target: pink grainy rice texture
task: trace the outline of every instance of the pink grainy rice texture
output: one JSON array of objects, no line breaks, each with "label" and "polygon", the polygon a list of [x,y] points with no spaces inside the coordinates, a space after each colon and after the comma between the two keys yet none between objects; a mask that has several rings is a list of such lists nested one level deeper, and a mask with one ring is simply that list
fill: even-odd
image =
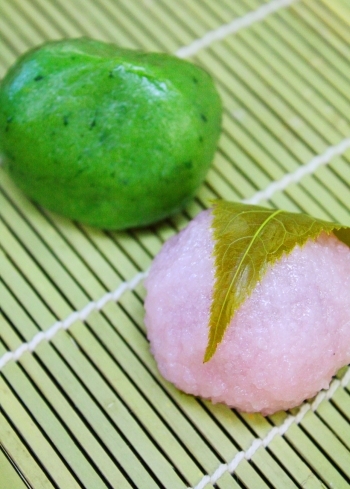
[{"label": "pink grainy rice texture", "polygon": [[331,379],[338,369],[350,362],[350,249],[333,235],[322,234],[314,241],[310,240],[301,248],[297,246],[290,254],[268,268],[266,274],[234,316],[219,347],[210,361],[204,364],[203,359],[207,343],[209,314],[214,281],[214,261],[210,211],[203,211],[181,232],[169,240],[155,259],[146,282],[145,321],[152,351],[162,375],[185,392],[225,404],[246,412],[260,412],[265,415],[296,406],[329,385]]}]

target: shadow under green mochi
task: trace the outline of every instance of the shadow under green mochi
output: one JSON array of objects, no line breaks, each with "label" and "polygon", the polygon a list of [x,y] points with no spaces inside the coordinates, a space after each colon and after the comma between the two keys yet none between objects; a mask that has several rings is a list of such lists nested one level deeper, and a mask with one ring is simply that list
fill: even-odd
[{"label": "shadow under green mochi", "polygon": [[5,167],[19,187],[32,199],[47,208],[73,219],[98,227],[117,229],[146,225],[162,219],[180,210],[193,196],[204,179],[213,158],[220,132],[222,105],[211,76],[199,67],[170,55],[159,53],[143,53],[88,39],[83,38],[50,42],[26,53],[10,69],[0,84],[0,149]]}]

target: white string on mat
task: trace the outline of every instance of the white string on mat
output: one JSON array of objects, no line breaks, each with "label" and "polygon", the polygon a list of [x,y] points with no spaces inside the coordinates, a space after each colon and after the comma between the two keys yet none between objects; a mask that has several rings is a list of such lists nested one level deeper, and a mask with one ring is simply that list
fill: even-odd
[{"label": "white string on mat", "polygon": [[269,185],[263,190],[258,192],[251,197],[242,201],[243,203],[255,204],[263,200],[268,200],[275,192],[284,190],[288,186],[293,183],[299,182],[306,175],[314,173],[319,167],[327,164],[336,156],[343,154],[346,150],[350,148],[350,138],[346,138],[336,145],[328,147],[328,149],[322,154],[315,157],[306,164],[300,167],[295,171],[285,175],[281,179],[274,182]]},{"label": "white string on mat", "polygon": [[[321,391],[311,404],[307,402],[303,404],[296,415],[289,415],[280,427],[273,427],[264,438],[256,438],[247,450],[238,452],[228,464],[221,464],[212,475],[205,475],[196,486],[188,489],[203,489],[209,484],[214,484],[226,472],[233,473],[243,459],[250,460],[260,447],[265,447],[278,435],[283,436],[292,424],[299,424],[309,410],[315,411],[321,402],[332,397],[337,388],[341,386],[345,387],[350,381],[350,367],[341,381],[334,379],[327,390]],[[32,352],[42,340],[50,341],[59,330],[68,328],[77,320],[85,321],[91,312],[95,310],[101,310],[105,304],[111,301],[117,301],[128,290],[133,290],[147,275],[147,271],[139,273],[129,281],[124,282],[114,291],[107,293],[98,300],[89,302],[82,310],[73,312],[65,320],[56,322],[48,330],[37,333],[30,342],[24,343],[14,351],[7,351],[0,359],[0,370],[11,360],[17,361],[25,352]],[[248,203],[257,203],[261,200],[269,198],[278,190],[283,190],[290,184],[298,181],[306,175],[314,172],[317,168],[330,162],[333,157],[340,155],[350,148],[350,139],[344,139],[337,145],[331,146],[323,153],[315,157],[305,165],[268,186],[265,190],[257,192],[253,197],[242,201]]]},{"label": "white string on mat", "polygon": [[[14,351],[7,351],[0,359],[0,370],[11,360],[17,361],[26,351],[33,351],[39,343],[45,339],[49,341],[59,329],[66,329],[78,319],[84,321],[93,310],[99,310],[108,302],[113,300],[117,301],[122,294],[127,290],[133,290],[140,281],[147,275],[147,271],[138,273],[132,280],[123,283],[113,292],[109,292],[96,301],[89,302],[82,310],[74,312],[64,320],[57,322],[44,332],[37,333],[31,341],[23,344]],[[295,172],[285,175],[281,180],[274,182],[264,190],[258,192],[250,198],[242,201],[246,203],[257,203],[261,200],[271,197],[275,191],[284,189],[291,183],[297,182],[305,175],[313,172],[320,166],[329,163],[334,156],[340,155],[350,147],[350,139],[346,138],[337,145],[328,147],[326,151],[320,155],[316,156],[305,165],[298,168]]]},{"label": "white string on mat", "polygon": [[89,302],[84,308],[79,311],[75,311],[69,315],[66,319],[55,323],[45,331],[41,331],[34,336],[31,340],[20,345],[16,350],[6,352],[0,359],[0,371],[10,360],[17,361],[26,352],[33,352],[38,345],[40,343],[45,340],[50,341],[56,334],[60,330],[67,330],[76,320],[85,321],[92,311],[96,311],[101,310],[109,301],[117,302],[124,292],[134,290],[139,283],[146,277],[147,271],[136,274],[130,281],[126,281],[120,284],[118,288],[111,292],[108,292],[96,301]]},{"label": "white string on mat", "polygon": [[[228,464],[221,464],[212,475],[205,475],[196,486],[187,489],[203,489],[209,484],[215,484],[225,472],[233,473],[243,459],[250,460],[260,447],[265,447],[278,435],[283,436],[292,424],[299,424],[309,410],[315,411],[323,400],[329,400],[339,387],[345,387],[350,381],[350,367],[341,380],[335,379],[330,383],[329,389],[320,391],[312,403],[305,402],[300,408],[296,415],[289,415],[280,427],[273,427],[264,438],[256,438],[245,452],[240,450]],[[148,271],[137,273],[131,280],[122,283],[117,289],[102,296],[99,300],[89,302],[84,308],[69,315],[65,320],[54,323],[48,330],[39,332],[28,342],[21,345],[16,350],[6,352],[0,359],[0,370],[11,360],[16,361],[26,352],[32,352],[42,340],[50,341],[58,331],[67,329],[77,320],[85,321],[91,312],[95,310],[100,310],[110,301],[116,302],[128,290],[134,290],[139,283],[147,276]],[[257,203],[261,200],[271,197],[275,191],[284,189],[291,183],[297,182],[304,176],[313,172],[320,166],[329,163],[334,156],[340,155],[350,147],[350,139],[345,139],[337,145],[329,147],[324,153],[315,157],[302,167],[298,168],[295,172],[285,175],[282,179],[271,184],[265,190],[258,192],[252,197],[243,201],[247,203]]]},{"label": "white string on mat", "polygon": [[181,58],[184,58],[192,56],[201,50],[207,47],[216,41],[221,40],[230,35],[235,33],[244,28],[246,28],[255,23],[264,20],[269,15],[277,11],[282,8],[285,8],[300,0],[273,0],[268,3],[263,5],[257,9],[235,19],[231,22],[211,31],[207,32],[202,38],[196,40],[189,45],[181,48],[177,50],[176,55]]},{"label": "white string on mat", "polygon": [[[58,321],[47,330],[37,333],[31,341],[23,344],[14,351],[7,351],[0,359],[0,370],[11,360],[17,361],[26,351],[34,351],[37,345],[45,339],[49,342],[59,329],[66,329],[78,319],[83,320],[94,310],[98,310],[102,307],[100,303],[104,304],[110,300],[118,300],[113,298],[115,293],[120,297],[125,290],[129,289],[128,284],[132,283],[136,279],[138,284],[139,274],[129,282],[122,283],[115,292],[108,293],[97,302],[93,301],[89,303],[80,311],[73,312],[70,316],[63,321]],[[239,18],[235,19],[230,23],[207,33],[203,38],[199,39],[190,45],[182,48],[177,51],[176,56],[183,57],[189,56],[209,45],[214,41],[222,39],[231,34],[233,34],[242,28],[247,27],[255,22],[262,21],[265,17],[279,9],[285,7],[299,0],[272,0],[267,4]],[[3,163],[0,157],[0,166]]]},{"label": "white string on mat", "polygon": [[212,475],[206,475],[200,480],[196,486],[190,487],[187,489],[203,489],[209,484],[215,484],[227,471],[232,475],[242,461],[243,460],[250,460],[260,447],[266,448],[277,435],[283,436],[293,424],[298,425],[303,419],[308,411],[315,412],[322,401],[331,399],[338,387],[346,387],[350,381],[350,368],[348,367],[347,372],[341,380],[335,379],[331,382],[328,389],[319,392],[312,403],[306,402],[302,404],[296,415],[288,415],[280,426],[274,426],[267,434],[264,438],[256,438],[245,451],[238,452],[229,463],[219,465],[219,466]]},{"label": "white string on mat", "polygon": [[[309,410],[314,412],[323,400],[329,400],[339,387],[346,387],[350,380],[350,367],[341,380],[334,379],[327,390],[320,391],[312,403],[307,402],[303,403],[296,415],[288,415],[281,426],[272,428],[264,438],[256,438],[246,450],[238,452],[229,463],[220,465],[211,475],[205,475],[197,485],[188,489],[203,489],[209,484],[214,484],[227,472],[232,474],[243,460],[250,460],[260,447],[267,447],[277,435],[282,436],[287,432],[291,425],[300,423]],[[54,337],[59,330],[66,330],[77,320],[85,321],[91,312],[101,310],[107,303],[112,301],[116,302],[128,290],[133,290],[147,276],[147,271],[136,274],[131,280],[123,282],[117,289],[104,295],[98,300],[89,302],[82,310],[73,312],[65,320],[55,322],[48,330],[39,332],[28,342],[22,344],[16,350],[6,352],[0,359],[0,371],[10,360],[17,361],[26,352],[33,352],[38,345],[44,340],[49,341]],[[269,15],[300,0],[273,0],[253,11],[205,34],[202,38],[196,40],[192,43],[177,50],[176,55],[180,58],[190,57],[213,43],[265,19]],[[272,183],[263,190],[258,192],[248,199],[243,200],[243,202],[253,204],[269,199],[275,192],[284,190],[288,186],[301,180],[305,175],[313,173],[317,168],[330,162],[332,158],[345,152],[350,146],[350,139],[345,139],[337,145],[331,146],[322,154],[315,157],[305,165],[300,167],[294,172],[287,174],[279,180]]]}]

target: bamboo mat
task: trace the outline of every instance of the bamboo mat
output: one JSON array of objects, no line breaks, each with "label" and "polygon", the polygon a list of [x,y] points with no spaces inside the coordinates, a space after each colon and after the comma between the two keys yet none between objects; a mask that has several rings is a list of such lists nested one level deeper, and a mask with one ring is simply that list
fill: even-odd
[{"label": "bamboo mat", "polygon": [[1,367],[0,390],[0,489],[146,488],[197,489],[350,488],[350,370],[346,366],[331,383],[330,389],[296,409],[267,417],[244,414],[183,394],[161,378],[149,350],[143,322],[143,275],[164,241],[184,227],[213,197],[241,200],[308,214],[349,225],[350,135],[350,0],[177,0],[0,0],[0,78],[20,53],[48,39],[75,37],[84,35],[130,47],[174,53],[204,66],[214,77],[224,103],[223,133],[211,170],[193,202],[181,214],[148,229],[124,232],[101,232],[58,217],[29,202],[0,169],[0,363]]}]

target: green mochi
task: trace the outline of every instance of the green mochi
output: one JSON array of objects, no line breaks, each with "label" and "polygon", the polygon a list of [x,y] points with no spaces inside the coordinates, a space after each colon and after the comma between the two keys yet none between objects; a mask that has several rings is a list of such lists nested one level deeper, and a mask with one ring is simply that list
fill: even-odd
[{"label": "green mochi", "polygon": [[221,101],[210,75],[198,66],[170,55],[159,53],[144,53],[85,38],[50,42],[28,52],[18,59],[0,83],[0,153],[5,167],[19,187],[32,199],[46,208],[83,223],[108,229],[121,229],[146,225],[160,220],[180,210],[193,196],[204,179],[213,158],[220,132],[222,109]]}]

